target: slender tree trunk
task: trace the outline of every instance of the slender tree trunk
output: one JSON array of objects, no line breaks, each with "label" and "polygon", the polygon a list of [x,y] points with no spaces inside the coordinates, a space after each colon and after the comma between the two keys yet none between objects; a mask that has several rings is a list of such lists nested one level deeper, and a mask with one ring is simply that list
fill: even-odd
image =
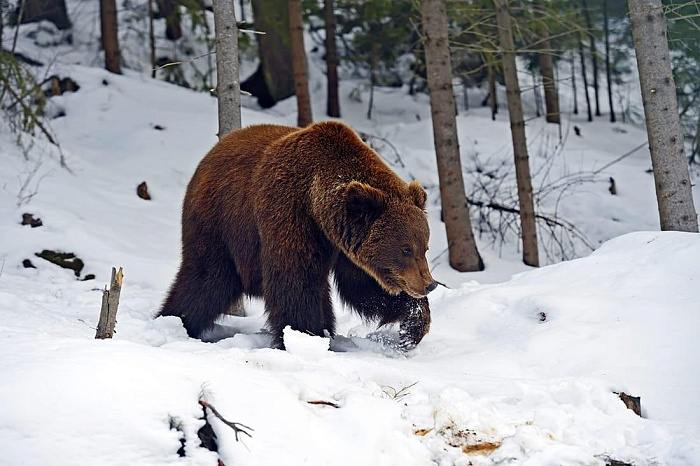
[{"label": "slender tree trunk", "polygon": [[440,188],[441,202],[448,243],[449,261],[451,266],[458,271],[478,271],[484,268],[472,231],[462,172],[455,112],[455,103],[452,86],[452,70],[448,40],[448,24],[445,0],[421,0],[421,16],[428,84],[430,95],[432,122]]},{"label": "slender tree trunk", "polygon": [[538,119],[541,115],[541,96],[539,90],[539,81],[536,74],[534,70],[530,72],[533,84],[533,90],[536,112],[536,116]]},{"label": "slender tree trunk", "polygon": [[100,13],[101,41],[105,56],[105,68],[112,73],[121,74],[120,56],[118,36],[117,13],[116,4],[115,0],[100,0]]},{"label": "slender tree trunk", "polygon": [[239,61],[238,52],[238,30],[235,15],[234,0],[213,0],[212,4],[214,13],[216,52],[218,113],[219,128],[218,137],[222,137],[231,131],[241,127],[240,96]]},{"label": "slender tree trunk", "polygon": [[589,91],[588,80],[586,70],[586,64],[584,51],[583,46],[581,41],[579,39],[578,44],[582,75],[584,92],[587,108],[587,118],[590,123],[593,119]]},{"label": "slender tree trunk", "polygon": [[573,98],[573,112],[576,116],[579,113],[577,95],[576,71],[575,68],[575,54],[572,50],[571,53],[570,63],[571,73],[572,84]]},{"label": "slender tree trunk", "polygon": [[241,22],[246,22],[245,4],[244,0],[239,0],[239,4],[241,13]]},{"label": "slender tree trunk", "polygon": [[595,40],[595,36],[589,9],[588,7],[587,0],[582,0],[582,7],[588,31],[590,49],[593,71],[594,94],[595,102],[595,115],[600,117],[599,90],[598,54]]},{"label": "slender tree trunk", "polygon": [[325,31],[326,35],[325,39],[327,79],[327,116],[338,118],[340,117],[340,109],[338,87],[338,73],[337,68],[338,64],[336,38],[336,23],[334,11],[334,0],[324,0]]},{"label": "slender tree trunk", "polygon": [[297,123],[299,127],[305,127],[313,122],[311,105],[308,86],[308,76],[303,34],[303,21],[301,0],[289,0],[289,22],[292,60],[292,65],[294,76],[294,83],[297,105],[298,114]]},{"label": "slender tree trunk", "polygon": [[511,17],[508,8],[508,0],[494,0],[499,40],[503,58],[503,66],[514,154],[520,213],[524,263],[531,266],[539,267],[536,221],[534,209],[533,195],[522,105],[517,73],[514,42],[512,32]]},{"label": "slender tree trunk", "polygon": [[370,54],[370,79],[369,100],[367,114],[367,119],[371,119],[373,110],[374,90],[376,83],[376,68],[378,64],[379,43],[374,42],[371,47]]},{"label": "slender tree trunk", "polygon": [[554,73],[554,64],[553,57],[550,51],[550,44],[547,40],[542,46],[548,52],[541,52],[538,54],[540,70],[541,71],[544,91],[546,114],[546,121],[550,123],[560,123],[560,112],[558,95]]},{"label": "slender tree trunk", "polygon": [[696,156],[700,155],[700,115],[698,115],[694,143],[692,148],[692,152],[689,158],[689,164],[699,163],[696,161]]},{"label": "slender tree trunk", "polygon": [[156,79],[156,49],[155,44],[154,23],[153,0],[147,0],[148,13],[149,23],[149,40],[150,58],[152,71],[151,72],[151,77]]},{"label": "slender tree trunk", "polygon": [[604,26],[605,56],[606,77],[607,85],[607,90],[610,112],[610,121],[614,123],[616,119],[614,108],[612,86],[612,68],[610,58],[609,24],[608,7],[608,0],[603,0]]},{"label": "slender tree trunk", "polygon": [[498,110],[497,91],[496,73],[495,72],[493,63],[489,62],[487,69],[488,76],[489,94],[489,102],[491,110],[491,116],[493,121],[495,121]]},{"label": "slender tree trunk", "polygon": [[676,94],[676,89],[672,72],[667,37],[667,27],[661,0],[628,0],[628,4],[636,53],[646,124],[655,182],[661,229],[698,232],[698,222],[694,205],[687,161],[683,155],[684,140],[681,132]]}]

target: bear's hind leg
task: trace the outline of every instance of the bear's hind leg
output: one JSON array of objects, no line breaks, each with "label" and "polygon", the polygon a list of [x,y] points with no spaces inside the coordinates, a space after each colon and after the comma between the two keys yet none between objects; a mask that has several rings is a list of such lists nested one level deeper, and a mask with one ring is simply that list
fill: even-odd
[{"label": "bear's hind leg", "polygon": [[196,338],[200,338],[203,332],[213,327],[214,322],[220,315],[225,314],[232,304],[237,303],[242,295],[242,285],[234,264],[225,248],[210,247],[206,255],[198,258],[184,257],[174,283],[171,287],[159,315],[164,316],[174,315],[181,318],[189,336]]}]

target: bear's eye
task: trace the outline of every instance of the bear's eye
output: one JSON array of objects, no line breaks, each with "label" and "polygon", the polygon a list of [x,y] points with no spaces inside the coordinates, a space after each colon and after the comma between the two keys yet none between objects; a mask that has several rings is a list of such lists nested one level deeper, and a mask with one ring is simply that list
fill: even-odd
[{"label": "bear's eye", "polygon": [[404,247],[402,250],[403,255],[406,257],[412,257],[413,255],[412,249],[408,247]]}]

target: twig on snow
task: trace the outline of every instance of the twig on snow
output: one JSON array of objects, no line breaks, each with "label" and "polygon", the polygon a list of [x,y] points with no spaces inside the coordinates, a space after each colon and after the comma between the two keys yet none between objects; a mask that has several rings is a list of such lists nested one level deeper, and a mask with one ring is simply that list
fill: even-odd
[{"label": "twig on snow", "polygon": [[215,407],[205,400],[200,399],[199,403],[206,411],[206,408],[210,409],[212,413],[216,417],[225,424],[231,428],[234,432],[236,441],[239,441],[239,433],[246,435],[251,438],[253,437],[249,431],[254,431],[254,429],[241,423],[233,422],[227,420],[217,411]]}]

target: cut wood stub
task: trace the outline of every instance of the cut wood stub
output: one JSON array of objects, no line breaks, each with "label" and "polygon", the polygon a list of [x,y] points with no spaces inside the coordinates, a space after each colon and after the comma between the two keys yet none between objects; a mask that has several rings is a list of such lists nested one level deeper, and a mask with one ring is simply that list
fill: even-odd
[{"label": "cut wood stub", "polygon": [[101,309],[95,339],[101,339],[112,338],[115,330],[117,309],[118,309],[120,293],[123,281],[123,269],[120,267],[118,271],[113,266],[109,288],[105,287],[103,291]]}]

